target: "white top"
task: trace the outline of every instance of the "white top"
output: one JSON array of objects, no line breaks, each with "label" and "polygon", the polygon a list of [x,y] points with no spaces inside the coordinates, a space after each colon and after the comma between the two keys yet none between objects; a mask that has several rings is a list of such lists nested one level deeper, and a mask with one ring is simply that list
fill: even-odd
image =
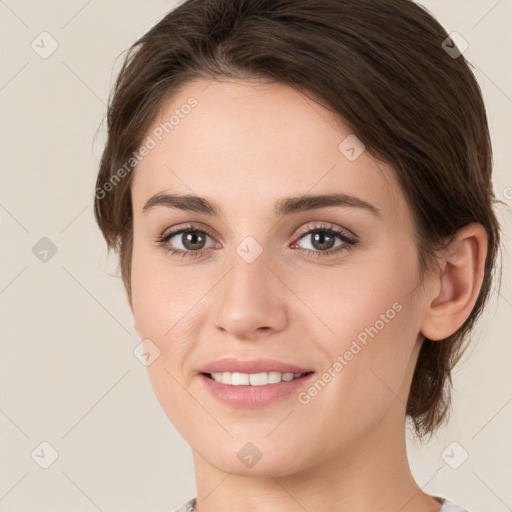
[{"label": "white top", "polygon": [[[440,512],[469,512],[468,510],[457,505],[446,499],[441,497],[433,496],[433,498],[440,502],[443,506]],[[193,510],[196,500],[195,496],[190,499],[180,507],[173,510],[172,512],[190,512]]]}]

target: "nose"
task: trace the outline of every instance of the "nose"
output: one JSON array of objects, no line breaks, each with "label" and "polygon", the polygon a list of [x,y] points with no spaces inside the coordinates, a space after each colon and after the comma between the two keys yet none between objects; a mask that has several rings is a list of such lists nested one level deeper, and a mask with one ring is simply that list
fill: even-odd
[{"label": "nose", "polygon": [[287,288],[277,276],[280,273],[273,268],[264,250],[253,262],[248,262],[234,250],[229,262],[230,270],[216,287],[214,300],[215,308],[213,317],[217,328],[237,339],[252,340],[268,336],[275,332],[285,329],[288,321],[287,306]]}]

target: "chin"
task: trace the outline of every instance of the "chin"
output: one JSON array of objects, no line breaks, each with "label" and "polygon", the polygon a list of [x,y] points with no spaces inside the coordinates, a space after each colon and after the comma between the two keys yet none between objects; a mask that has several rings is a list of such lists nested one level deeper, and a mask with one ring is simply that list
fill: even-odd
[{"label": "chin", "polygon": [[212,454],[209,454],[208,462],[218,469],[226,473],[230,473],[240,476],[263,477],[268,478],[269,474],[275,477],[285,477],[305,469],[298,463],[296,454],[290,453],[288,457],[283,456],[283,453],[273,450],[271,454],[265,454],[265,448],[259,451],[249,443],[241,445],[234,454],[234,456],[228,454],[224,444],[224,451],[218,454],[218,458],[211,458]]}]

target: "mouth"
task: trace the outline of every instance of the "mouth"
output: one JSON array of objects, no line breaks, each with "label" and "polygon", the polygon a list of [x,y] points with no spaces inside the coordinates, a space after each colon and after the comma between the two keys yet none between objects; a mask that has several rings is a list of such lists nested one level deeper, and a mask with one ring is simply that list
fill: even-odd
[{"label": "mouth", "polygon": [[216,372],[210,373],[204,372],[200,374],[219,383],[231,386],[263,386],[280,384],[282,382],[288,382],[302,379],[315,372],[311,371],[300,373],[270,371],[270,372],[251,373],[233,372]]},{"label": "mouth", "polygon": [[312,383],[315,373],[314,371],[308,371],[303,373],[279,372],[270,371],[253,374],[234,372],[217,372],[211,373],[203,372],[198,374],[207,392],[216,399],[232,408],[239,409],[259,409],[275,403],[284,403]]},{"label": "mouth", "polygon": [[279,403],[283,404],[313,381],[316,373],[311,367],[301,365],[291,361],[268,358],[249,359],[237,355],[215,360],[198,369],[197,375],[205,390],[211,396],[233,408],[258,408]]}]

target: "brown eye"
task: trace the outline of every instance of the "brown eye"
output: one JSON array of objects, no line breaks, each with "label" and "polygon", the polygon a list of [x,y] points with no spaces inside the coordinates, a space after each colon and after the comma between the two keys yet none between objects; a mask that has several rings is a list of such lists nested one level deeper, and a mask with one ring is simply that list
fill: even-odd
[{"label": "brown eye", "polygon": [[[300,246],[304,249],[312,253],[337,253],[340,251],[347,249],[356,244],[356,240],[351,237],[339,229],[319,226],[309,230],[300,236],[299,241],[305,240],[309,242],[310,247]],[[338,244],[336,244],[336,239],[340,240]]]},{"label": "brown eye", "polygon": [[330,233],[322,232],[315,232],[305,236],[310,237],[311,243],[314,249],[323,250],[328,250],[333,248],[336,241],[336,237]]},{"label": "brown eye", "polygon": [[206,245],[209,238],[213,238],[203,230],[201,230],[191,227],[185,227],[171,232],[157,239],[158,243],[164,247],[164,249],[173,254],[184,256],[196,256],[201,254],[205,251],[210,248],[212,244]]},{"label": "brown eye", "polygon": [[[315,258],[322,257],[336,256],[351,249],[356,246],[359,240],[356,235],[337,227],[319,225],[300,231],[298,240],[293,244],[293,248],[298,247],[306,251],[308,255]],[[303,240],[310,244],[304,248]],[[339,241],[337,244],[336,239]]]},{"label": "brown eye", "polygon": [[[204,249],[205,247],[206,238],[210,236],[206,233],[198,230],[181,230],[170,234],[165,237],[166,242],[169,243],[174,239],[176,239],[171,245],[180,250],[186,250],[195,251]],[[181,243],[182,247],[178,247]]]}]

